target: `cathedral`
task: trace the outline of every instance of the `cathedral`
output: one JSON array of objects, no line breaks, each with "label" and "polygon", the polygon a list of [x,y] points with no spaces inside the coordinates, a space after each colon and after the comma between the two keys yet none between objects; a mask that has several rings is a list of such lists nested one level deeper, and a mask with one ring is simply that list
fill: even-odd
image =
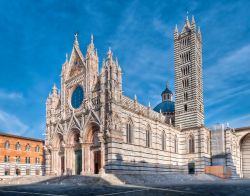
[{"label": "cathedral", "polygon": [[[110,48],[99,70],[99,60],[92,35],[85,56],[81,50],[76,33],[70,57],[66,56],[66,60],[62,67],[60,92],[54,84],[46,102],[46,134],[45,147],[46,175],[77,175],[111,173],[127,174],[160,173],[177,172],[193,174],[198,173],[204,173],[205,169],[213,164],[212,157],[212,131],[204,126],[203,82],[202,77],[202,37],[200,28],[196,26],[193,16],[191,22],[187,18],[180,32],[176,25],[174,35],[175,100],[167,84],[161,93],[162,101],[154,108],[140,104],[136,97],[132,99],[124,95],[122,89],[122,70],[118,62],[114,57]],[[220,163],[224,161],[225,167],[231,167],[232,176],[243,176],[242,164],[239,145],[241,145],[240,139],[234,136],[238,132],[226,127],[224,138],[228,146],[224,146],[225,152],[216,160]],[[231,140],[235,140],[235,151],[239,151],[234,154],[231,145]],[[230,150],[230,158],[226,151]],[[250,142],[250,136],[245,139]],[[250,128],[246,130],[250,132]]]}]

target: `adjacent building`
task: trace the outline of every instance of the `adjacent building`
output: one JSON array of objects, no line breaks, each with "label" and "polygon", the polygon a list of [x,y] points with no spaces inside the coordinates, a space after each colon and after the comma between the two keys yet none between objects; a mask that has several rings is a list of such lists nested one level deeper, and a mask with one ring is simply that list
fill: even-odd
[{"label": "adjacent building", "polygon": [[44,141],[42,140],[15,135],[0,132],[0,176],[16,176],[39,175],[44,175]]}]

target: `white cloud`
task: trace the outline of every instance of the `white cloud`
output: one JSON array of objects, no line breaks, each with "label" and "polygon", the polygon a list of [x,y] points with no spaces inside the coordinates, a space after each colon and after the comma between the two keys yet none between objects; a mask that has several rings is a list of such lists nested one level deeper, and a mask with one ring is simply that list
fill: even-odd
[{"label": "white cloud", "polygon": [[239,127],[250,126],[250,114],[246,114],[246,115],[241,116],[237,118],[229,120],[230,126],[233,127],[237,128]]},{"label": "white cloud", "polygon": [[16,116],[14,115],[1,110],[0,111],[0,129],[5,132],[13,134],[22,135],[26,134],[28,131],[29,127]]},{"label": "white cloud", "polygon": [[0,99],[10,99],[15,100],[19,99],[19,100],[23,99],[23,95],[22,93],[14,92],[7,92],[4,90],[0,89]]}]

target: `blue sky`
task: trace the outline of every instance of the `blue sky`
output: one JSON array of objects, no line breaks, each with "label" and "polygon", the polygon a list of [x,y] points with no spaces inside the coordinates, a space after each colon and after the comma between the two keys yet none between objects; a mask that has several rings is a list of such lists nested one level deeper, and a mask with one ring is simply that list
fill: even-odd
[{"label": "blue sky", "polygon": [[250,1],[232,1],[228,0],[222,1],[168,1],[160,0],[148,1],[144,0],[138,1],[123,0],[101,1],[70,1],[60,0],[56,1],[12,0],[0,0],[0,64],[1,68],[0,75],[0,129],[11,133],[34,137],[43,138],[42,134],[45,129],[45,101],[54,82],[59,86],[60,80],[61,65],[65,60],[65,54],[71,52],[75,31],[79,32],[79,40],[82,51],[85,55],[87,46],[90,40],[90,34],[94,33],[94,42],[97,47],[100,61],[104,58],[109,46],[118,59],[123,71],[123,87],[124,93],[132,98],[136,94],[140,102],[147,105],[149,101],[153,107],[161,100],[160,94],[168,79],[171,89],[174,89],[173,38],[173,31],[176,23],[181,30],[187,13],[195,16],[196,23],[201,26],[203,42],[203,65],[205,112],[205,123],[208,127],[217,122],[229,122],[232,127],[237,127],[250,125],[250,33],[249,13]]}]

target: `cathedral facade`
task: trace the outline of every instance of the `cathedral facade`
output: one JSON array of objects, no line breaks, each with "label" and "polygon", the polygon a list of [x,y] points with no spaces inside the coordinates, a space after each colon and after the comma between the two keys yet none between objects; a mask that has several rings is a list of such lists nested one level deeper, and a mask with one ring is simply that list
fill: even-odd
[{"label": "cathedral facade", "polygon": [[139,103],[136,97],[132,99],[124,95],[122,89],[122,70],[110,49],[108,51],[99,73],[99,60],[92,36],[85,55],[81,51],[77,35],[75,37],[72,53],[62,66],[60,93],[55,85],[46,101],[46,138],[45,143],[46,175],[63,175],[68,174],[77,175],[105,173],[165,173],[169,172],[202,173],[205,167],[211,164],[211,131],[204,127],[203,85],[202,74],[202,40],[200,28],[196,28],[194,17],[190,24],[188,17],[181,32],[176,28],[174,34],[175,89],[176,93],[175,102],[173,100],[173,94],[167,85],[162,94],[162,101],[153,109],[149,106],[145,106]]}]

